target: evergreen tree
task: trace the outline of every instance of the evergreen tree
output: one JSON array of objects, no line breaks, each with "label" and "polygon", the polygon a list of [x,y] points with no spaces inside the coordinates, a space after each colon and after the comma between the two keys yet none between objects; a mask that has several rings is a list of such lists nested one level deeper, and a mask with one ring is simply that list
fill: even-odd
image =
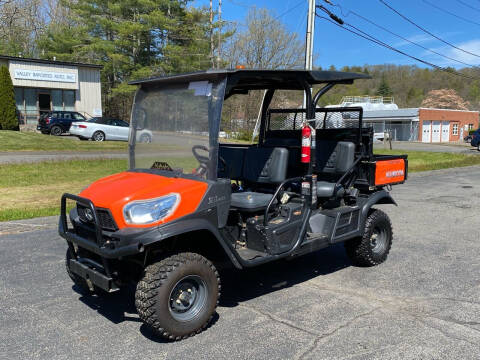
[{"label": "evergreen tree", "polygon": [[377,97],[378,96],[389,97],[393,95],[393,93],[391,89],[386,80],[385,76],[383,74],[381,82],[376,92]]},{"label": "evergreen tree", "polygon": [[14,89],[13,85],[8,68],[5,66],[0,66],[0,130],[18,130],[19,126],[18,121],[16,114],[16,109]]}]

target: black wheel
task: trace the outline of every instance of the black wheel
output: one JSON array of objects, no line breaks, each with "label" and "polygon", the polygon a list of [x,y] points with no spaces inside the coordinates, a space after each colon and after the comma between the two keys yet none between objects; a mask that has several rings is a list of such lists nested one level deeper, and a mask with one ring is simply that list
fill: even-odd
[{"label": "black wheel", "polygon": [[220,294],[220,280],[218,272],[212,263],[201,255],[193,253],[179,253],[148,266],[145,270],[143,279],[138,283],[135,296],[135,304],[141,320],[156,334],[171,340],[180,340],[199,333],[205,329],[213,317]]},{"label": "black wheel", "polygon": [[151,143],[152,140],[150,135],[148,134],[142,134],[139,139],[139,142],[142,143]]},{"label": "black wheel", "polygon": [[92,140],[97,141],[104,141],[105,139],[105,134],[101,131],[97,131],[93,134],[92,139]]},{"label": "black wheel", "polygon": [[54,125],[50,130],[50,134],[56,136],[60,136],[62,133],[63,132],[61,127],[56,125]]},{"label": "black wheel", "polygon": [[354,264],[360,266],[375,266],[385,261],[391,248],[393,234],[391,222],[387,214],[380,210],[376,209],[372,209],[369,214],[365,222],[364,235],[361,237],[350,240],[345,243],[346,253]]},{"label": "black wheel", "polygon": [[70,278],[83,294],[92,294],[94,291],[91,290],[88,285],[85,279],[82,278],[75,274],[71,271],[69,266],[69,262],[73,257],[69,249],[67,249],[66,256],[65,264],[67,273]]},{"label": "black wheel", "polygon": [[480,151],[480,142],[477,147],[477,150]]}]

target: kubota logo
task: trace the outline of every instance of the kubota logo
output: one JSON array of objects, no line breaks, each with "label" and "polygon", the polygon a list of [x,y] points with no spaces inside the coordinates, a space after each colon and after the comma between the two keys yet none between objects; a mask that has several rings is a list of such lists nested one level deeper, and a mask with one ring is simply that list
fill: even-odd
[{"label": "kubota logo", "polygon": [[386,177],[391,178],[393,177],[404,176],[404,170],[397,170],[393,171],[387,171],[386,173]]}]

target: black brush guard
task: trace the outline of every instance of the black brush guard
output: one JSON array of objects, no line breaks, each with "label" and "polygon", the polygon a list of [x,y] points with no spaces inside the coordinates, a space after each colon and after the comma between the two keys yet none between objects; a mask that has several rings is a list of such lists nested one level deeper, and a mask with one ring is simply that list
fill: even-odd
[{"label": "black brush guard", "polygon": [[[104,241],[102,231],[95,207],[91,200],[71,194],[65,193],[61,199],[61,212],[59,226],[59,235],[66,239],[71,254],[73,258],[69,260],[69,269],[78,276],[86,280],[89,285],[91,284],[108,292],[112,292],[119,289],[114,282],[108,261],[105,257],[101,257],[102,261],[101,265],[90,260],[79,257],[73,245],[74,243],[81,247],[98,254],[101,245]],[[67,206],[66,208],[67,199],[72,200],[82,205],[91,210],[93,218],[92,224],[94,229],[95,238],[95,242],[85,238],[78,236],[74,229],[68,228],[67,215]]]}]

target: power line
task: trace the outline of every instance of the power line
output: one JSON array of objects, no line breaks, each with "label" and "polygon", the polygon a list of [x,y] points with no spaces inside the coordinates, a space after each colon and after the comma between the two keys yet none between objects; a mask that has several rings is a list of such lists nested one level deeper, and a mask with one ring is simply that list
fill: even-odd
[{"label": "power line", "polygon": [[461,0],[455,0],[458,2],[464,5],[465,6],[477,11],[480,12],[480,9],[473,6]]},{"label": "power line", "polygon": [[422,1],[430,6],[435,8],[440,11],[467,22],[475,25],[480,26],[480,23],[476,22],[461,16],[454,13],[450,11],[436,5],[426,0],[422,0]]},{"label": "power line", "polygon": [[354,29],[355,30],[349,29],[326,17],[317,15],[318,17],[328,21],[342,29],[361,37],[376,44],[398,53],[408,57],[414,60],[439,70],[445,72],[458,76],[475,80],[479,80],[480,78],[474,77],[461,73],[449,68],[445,68],[417,57],[409,54],[394,47],[378,39],[356,27],[355,26],[345,22],[346,25]]},{"label": "power line", "polygon": [[[359,14],[352,10],[348,10],[348,12],[360,18],[378,28],[405,41],[432,53],[442,57],[459,63],[470,67],[476,67],[476,65],[470,64],[454,58],[452,58],[448,56],[426,47],[416,42],[397,34],[386,28]],[[335,6],[340,6],[341,9],[341,5],[337,5]]]},{"label": "power line", "polygon": [[458,47],[451,43],[446,41],[417,24],[413,21],[392,7],[383,0],[379,0],[380,2],[394,12],[405,20],[421,30],[426,33],[438,40],[456,49],[473,56],[480,58],[480,55],[476,54],[473,53],[459,47]]}]

